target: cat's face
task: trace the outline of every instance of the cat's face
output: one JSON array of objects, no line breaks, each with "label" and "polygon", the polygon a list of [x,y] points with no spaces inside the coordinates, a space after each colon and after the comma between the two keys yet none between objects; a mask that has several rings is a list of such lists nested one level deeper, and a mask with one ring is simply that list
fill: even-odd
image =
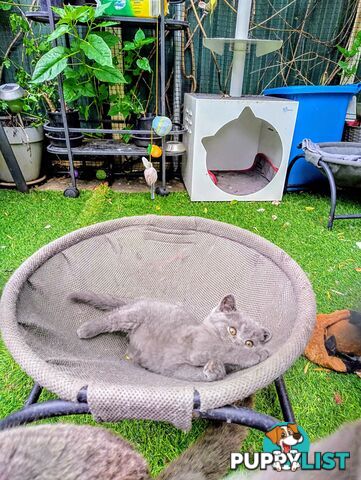
[{"label": "cat's face", "polygon": [[249,349],[250,353],[256,349],[261,347],[271,339],[271,334],[269,330],[261,326],[244,312],[236,310],[235,298],[231,294],[222,299],[219,304],[204,321],[206,326],[213,329],[224,341],[235,346],[243,347]]}]

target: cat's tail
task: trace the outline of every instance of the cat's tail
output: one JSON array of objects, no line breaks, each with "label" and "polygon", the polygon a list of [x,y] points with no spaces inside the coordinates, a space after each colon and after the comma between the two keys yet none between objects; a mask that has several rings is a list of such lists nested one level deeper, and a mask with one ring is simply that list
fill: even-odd
[{"label": "cat's tail", "polygon": [[125,305],[127,303],[124,299],[120,299],[107,294],[98,294],[94,292],[88,291],[82,292],[75,292],[69,295],[68,297],[72,302],[85,304],[90,305],[100,310],[107,311],[115,309]]},{"label": "cat's tail", "polygon": [[[239,452],[240,448],[248,433],[248,428],[242,425],[234,424],[230,424],[223,422],[211,422],[202,436],[195,441],[181,456],[176,459],[157,476],[155,480],[220,480],[227,474],[230,464],[230,454],[233,452]],[[252,396],[240,402],[236,402],[235,406],[241,406],[251,408],[253,403]]]}]

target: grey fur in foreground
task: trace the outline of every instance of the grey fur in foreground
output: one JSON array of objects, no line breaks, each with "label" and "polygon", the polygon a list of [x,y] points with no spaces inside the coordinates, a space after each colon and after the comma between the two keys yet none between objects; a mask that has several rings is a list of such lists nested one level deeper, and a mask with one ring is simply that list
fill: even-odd
[{"label": "grey fur in foreground", "polygon": [[89,339],[103,333],[118,332],[127,333],[129,338],[127,358],[136,364],[153,372],[180,379],[195,381],[215,381],[225,377],[226,373],[250,367],[267,359],[270,353],[264,346],[271,339],[271,333],[252,319],[244,312],[237,310],[234,295],[227,295],[221,301],[201,323],[194,319],[191,314],[181,306],[150,299],[137,299],[129,301],[91,292],[80,292],[69,295],[72,301],[86,304],[108,312],[103,318],[85,323],[78,329],[78,336],[83,339]]},{"label": "grey fur in foreground", "polygon": [[[113,433],[101,428],[63,424],[55,424],[26,427],[20,427],[0,432],[0,480],[150,480],[146,462],[128,443]],[[230,453],[238,451],[247,433],[247,427],[234,424],[221,423],[209,425],[204,434],[180,456],[161,472],[156,480],[221,480],[227,472],[230,459]],[[281,480],[287,478],[291,480],[361,480],[361,421],[344,426],[332,435],[312,444],[310,451],[310,460],[315,451],[326,452],[349,451],[351,456],[344,471],[336,470],[284,472],[269,471],[245,474],[238,473],[228,476],[225,480]],[[249,399],[243,402],[243,406],[251,406]]]},{"label": "grey fur in foreground", "polygon": [[[146,462],[127,442],[113,433],[102,428],[64,424],[20,427],[0,432],[0,480],[150,480]],[[242,425],[210,422],[203,435],[178,458],[162,471],[156,480],[219,480],[228,472],[231,451],[238,451],[249,429]],[[236,404],[248,407],[253,406],[250,398]]]},{"label": "grey fur in foreground", "polygon": [[146,461],[125,440],[104,429],[66,424],[57,424],[15,428],[0,432],[0,480],[150,480]]},{"label": "grey fur in foreground", "polygon": [[[230,464],[230,456],[232,452],[238,452],[248,433],[248,428],[242,425],[234,424],[230,424],[223,422],[210,422],[210,423],[203,435],[198,438],[195,443],[186,450],[157,476],[157,480],[220,480],[227,474]],[[253,404],[252,397],[240,402],[235,403],[234,406],[252,408]]]}]

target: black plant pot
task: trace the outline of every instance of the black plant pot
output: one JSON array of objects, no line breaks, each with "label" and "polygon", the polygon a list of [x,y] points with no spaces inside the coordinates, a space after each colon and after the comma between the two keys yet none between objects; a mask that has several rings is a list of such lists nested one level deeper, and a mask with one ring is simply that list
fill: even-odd
[{"label": "black plant pot", "polygon": [[[47,137],[54,146],[66,148],[65,132],[51,132],[47,134]],[[79,113],[76,109],[75,111],[70,111],[66,113],[68,128],[80,128],[80,122]],[[61,112],[48,112],[49,122],[49,126],[54,127],[64,127],[62,116]],[[83,137],[82,133],[76,132],[69,132],[70,142],[71,146],[74,147],[78,146],[82,143]]]},{"label": "black plant pot", "polygon": [[[137,135],[133,135],[134,144],[140,147],[147,147],[151,142],[154,144],[161,145],[161,138],[154,133],[151,139],[150,134],[139,134]],[[152,130],[152,122],[155,117],[153,114],[147,114],[143,117],[138,118],[136,126],[136,130]]]}]

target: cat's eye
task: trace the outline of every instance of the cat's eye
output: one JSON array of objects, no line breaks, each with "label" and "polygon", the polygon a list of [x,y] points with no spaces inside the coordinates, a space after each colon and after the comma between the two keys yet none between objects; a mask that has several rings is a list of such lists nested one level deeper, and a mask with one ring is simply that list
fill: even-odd
[{"label": "cat's eye", "polygon": [[236,336],[237,332],[236,328],[232,327],[228,327],[228,332],[231,334],[229,335]]},{"label": "cat's eye", "polygon": [[251,348],[255,345],[254,344],[252,340],[246,340],[245,343],[246,346],[250,348]]}]

